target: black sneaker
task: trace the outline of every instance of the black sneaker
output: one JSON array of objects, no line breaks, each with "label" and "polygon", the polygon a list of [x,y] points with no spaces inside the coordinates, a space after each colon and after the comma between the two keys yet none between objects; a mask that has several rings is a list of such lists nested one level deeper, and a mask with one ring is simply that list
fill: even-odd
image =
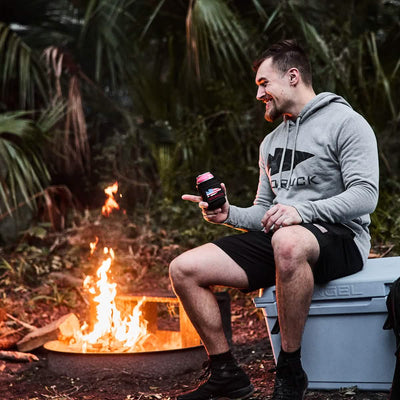
[{"label": "black sneaker", "polygon": [[209,377],[194,390],[178,396],[176,400],[216,400],[221,399],[238,400],[247,399],[254,392],[254,388],[245,372],[238,366],[232,363],[226,363],[210,368],[209,366],[205,374]]},{"label": "black sneaker", "polygon": [[275,384],[272,400],[303,400],[308,386],[308,379],[306,374],[303,369],[295,375],[286,365],[285,367],[276,369]]}]

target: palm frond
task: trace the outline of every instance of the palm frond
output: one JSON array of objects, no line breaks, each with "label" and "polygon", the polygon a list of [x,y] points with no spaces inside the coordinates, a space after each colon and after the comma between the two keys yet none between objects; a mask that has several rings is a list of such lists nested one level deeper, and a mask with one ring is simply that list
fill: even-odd
[{"label": "palm frond", "polygon": [[39,96],[46,100],[47,96],[47,82],[44,67],[40,62],[35,53],[16,33],[12,31],[8,25],[0,22],[0,65],[1,87],[3,96],[7,96],[9,92],[17,90],[18,96],[18,100],[20,108],[33,107],[35,102],[35,96]]},{"label": "palm frond", "polygon": [[248,64],[248,57],[246,53],[249,38],[242,26],[239,19],[223,0],[191,0],[189,6],[186,21],[187,45],[187,54],[189,62],[189,66],[195,71],[196,76],[200,79],[202,73],[206,75],[210,75],[210,65],[216,63],[219,68],[223,67],[228,75],[234,70],[239,75],[238,71],[242,71],[246,62]]},{"label": "palm frond", "polygon": [[[78,169],[82,171],[89,169],[90,152],[88,140],[86,121],[83,109],[83,102],[80,87],[80,76],[82,74],[78,66],[74,65],[74,61],[71,57],[64,54],[62,50],[53,46],[44,50],[43,54],[47,64],[49,77],[55,77],[49,81],[54,81],[52,92],[52,102],[54,106],[52,119],[58,119],[65,109],[64,135],[55,135],[53,141],[54,145],[54,149],[59,157],[56,157],[56,164],[58,168],[70,172],[76,171]],[[73,71],[69,73],[68,84],[68,94],[63,95],[62,84],[63,75],[66,69]],[[48,119],[49,115],[46,115],[47,120],[40,120],[51,125],[52,121]],[[64,60],[68,57],[68,65],[64,65]]]},{"label": "palm frond", "polygon": [[4,211],[4,207],[9,212],[11,212],[11,207],[16,205],[22,199],[33,208],[34,202],[31,201],[32,195],[37,192],[43,190],[43,185],[46,185],[49,179],[49,174],[40,154],[40,144],[43,140],[43,133],[37,128],[32,120],[27,118],[28,112],[17,112],[13,113],[5,113],[0,115],[0,162],[1,166],[0,185],[0,211]]},{"label": "palm frond", "polygon": [[89,47],[94,49],[92,62],[94,66],[94,78],[98,83],[102,78],[106,70],[109,75],[110,83],[114,89],[118,84],[126,76],[128,67],[127,58],[129,51],[129,44],[126,32],[127,26],[131,25],[135,20],[134,16],[129,12],[129,8],[134,0],[116,0],[111,2],[106,0],[90,0],[87,5],[85,12],[84,20],[79,37],[78,44],[78,48],[86,52],[88,47],[88,43],[91,43]]},{"label": "palm frond", "polygon": [[376,74],[376,82],[383,90],[385,97],[393,118],[397,118],[397,113],[395,109],[394,103],[391,91],[391,85],[389,79],[386,74],[381,64],[376,41],[375,34],[371,33],[367,39],[367,44],[370,56],[373,62],[375,74]]},{"label": "palm frond", "polygon": [[153,12],[148,19],[144,28],[140,36],[140,40],[142,40],[146,34],[149,28],[153,22],[155,18],[158,14],[161,8],[164,4],[165,2],[165,0],[160,0],[159,4],[156,6]]}]

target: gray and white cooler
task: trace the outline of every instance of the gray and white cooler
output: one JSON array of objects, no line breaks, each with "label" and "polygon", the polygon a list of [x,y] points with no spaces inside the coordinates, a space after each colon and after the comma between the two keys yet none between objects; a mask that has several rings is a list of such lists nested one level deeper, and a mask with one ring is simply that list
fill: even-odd
[{"label": "gray and white cooler", "polygon": [[[377,259],[369,259],[362,271],[350,276],[332,281],[325,285],[316,285],[302,342],[302,358],[303,366],[309,377],[309,389],[335,389],[343,387],[357,386],[361,390],[385,391],[390,389],[394,373],[396,344],[393,331],[383,330],[383,326],[387,316],[386,299],[393,281],[400,277],[400,256]],[[264,290],[261,296],[254,299],[255,306],[262,309],[265,317],[270,340],[276,362],[281,347],[280,334],[271,333],[277,321],[277,308],[275,286]]]}]

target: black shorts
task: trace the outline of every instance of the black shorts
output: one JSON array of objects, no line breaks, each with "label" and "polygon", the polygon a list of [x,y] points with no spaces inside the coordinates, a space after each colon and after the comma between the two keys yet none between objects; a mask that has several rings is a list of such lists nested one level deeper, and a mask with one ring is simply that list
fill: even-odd
[{"label": "black shorts", "polygon": [[[364,265],[358,249],[353,239],[355,234],[348,228],[340,224],[319,223],[302,223],[301,225],[315,235],[320,247],[320,254],[317,262],[313,268],[314,282],[320,284],[355,273],[361,270]],[[249,287],[246,292],[275,285],[275,265],[272,245],[271,244],[272,232],[266,233],[262,231],[251,231],[245,233],[221,238],[213,242],[232,258],[246,272],[249,282]]]}]

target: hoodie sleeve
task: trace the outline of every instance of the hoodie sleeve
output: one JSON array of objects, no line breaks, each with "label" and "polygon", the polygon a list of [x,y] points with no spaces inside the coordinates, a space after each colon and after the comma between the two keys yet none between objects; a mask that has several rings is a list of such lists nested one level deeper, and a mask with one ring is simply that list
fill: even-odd
[{"label": "hoodie sleeve", "polygon": [[271,189],[268,176],[266,172],[267,165],[267,161],[264,156],[268,154],[268,152],[262,150],[265,145],[265,140],[260,147],[259,168],[259,180],[257,194],[253,204],[251,207],[244,208],[230,205],[228,218],[224,223],[224,225],[243,230],[262,230],[261,220],[267,210],[271,207],[274,196],[274,194]]},{"label": "hoodie sleeve", "polygon": [[344,122],[337,138],[337,154],[340,165],[343,183],[345,190],[339,194],[329,198],[313,201],[305,201],[293,205],[298,211],[304,222],[308,223],[319,220],[334,223],[344,223],[353,220],[360,219],[364,216],[373,212],[377,204],[379,187],[379,171],[377,145],[375,135],[367,121],[359,115],[355,115]]}]

